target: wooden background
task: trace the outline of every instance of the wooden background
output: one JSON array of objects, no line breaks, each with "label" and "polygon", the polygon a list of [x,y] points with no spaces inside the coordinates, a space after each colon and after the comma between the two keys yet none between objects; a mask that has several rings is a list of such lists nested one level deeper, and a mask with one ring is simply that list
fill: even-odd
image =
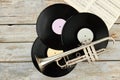
[{"label": "wooden background", "polygon": [[100,56],[100,60],[101,61],[90,64],[86,63],[88,62],[83,62],[79,63],[73,71],[69,74],[63,77],[57,78],[58,79],[54,78],[47,77],[43,75],[37,71],[32,63],[31,58],[31,47],[36,37],[37,37],[35,28],[36,26],[36,21],[38,16],[43,9],[49,5],[56,3],[60,3],[58,2],[64,3],[63,0],[0,0],[0,80],[48,80],[46,79],[53,80],[63,80],[61,79],[68,80],[97,80],[120,80],[120,34],[120,18],[118,19],[110,31],[110,35],[114,37],[116,39],[116,43],[115,46],[112,46],[112,42],[110,41],[108,45],[108,49],[105,54],[104,54]]}]

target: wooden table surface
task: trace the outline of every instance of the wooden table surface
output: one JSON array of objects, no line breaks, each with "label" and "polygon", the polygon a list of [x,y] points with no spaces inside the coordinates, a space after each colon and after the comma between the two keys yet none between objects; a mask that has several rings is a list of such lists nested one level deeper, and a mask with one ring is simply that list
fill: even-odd
[{"label": "wooden table surface", "polygon": [[58,78],[54,78],[46,77],[36,70],[31,60],[31,47],[33,43],[33,42],[37,36],[36,31],[36,21],[38,16],[43,9],[49,5],[56,3],[64,3],[63,0],[0,0],[0,80],[49,80],[75,80],[120,80],[120,34],[120,17],[113,26],[110,31],[110,35],[114,37],[116,41],[115,45],[113,47],[111,41],[109,41],[108,48],[108,49],[104,54],[100,56],[100,60],[101,61],[90,64],[86,63],[88,62],[83,62],[79,63],[73,71],[69,74],[65,76]]}]

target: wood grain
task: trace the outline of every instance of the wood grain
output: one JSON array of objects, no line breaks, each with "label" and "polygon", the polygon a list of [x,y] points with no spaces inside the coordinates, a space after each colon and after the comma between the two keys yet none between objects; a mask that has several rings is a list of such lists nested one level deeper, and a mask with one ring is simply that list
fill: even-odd
[{"label": "wood grain", "polygon": [[3,61],[3,62],[6,61],[10,61],[8,62],[15,61],[22,61],[20,62],[25,61],[31,61],[31,51],[32,43],[0,43],[0,49],[1,47],[0,52],[1,56],[0,57],[0,62]]},{"label": "wood grain", "polygon": [[[28,0],[30,1],[24,0],[0,0],[0,24],[35,24],[37,20],[37,18],[41,11],[49,5],[57,3],[64,3],[64,1],[62,0]],[[118,20],[117,23],[120,23],[120,20]]]},{"label": "wood grain", "polygon": [[0,42],[31,42],[32,41],[33,42],[37,36],[36,29],[35,25],[11,25],[13,26],[5,25],[0,25]]},{"label": "wood grain", "polygon": [[110,32],[110,36],[114,37],[116,41],[115,45],[113,46],[111,40],[109,43],[106,52],[99,56],[100,61],[90,64],[86,63],[88,62],[83,62],[79,63],[73,71],[69,74],[63,77],[57,78],[53,78],[47,77],[38,72],[35,68],[31,60],[31,49],[33,42],[37,36],[36,31],[36,25],[37,18],[41,11],[48,6],[52,4],[59,3],[64,3],[64,1],[62,0],[16,0],[0,0],[0,55],[0,80],[49,80],[74,80],[100,80],[119,80],[120,78],[120,52],[119,54],[120,48],[120,16],[119,18],[116,22],[116,24],[111,28]]},{"label": "wood grain", "polygon": [[[0,41],[1,43],[5,42],[3,43],[8,42],[10,43],[11,42],[15,43],[13,42],[19,42],[17,43],[21,42],[19,43],[26,42],[33,42],[37,36],[36,29],[36,25],[10,25],[12,26],[8,25],[0,25]],[[120,24],[115,24],[110,31],[110,36],[114,37],[116,41],[117,40],[120,40]]]},{"label": "wood grain", "polygon": [[54,3],[58,3],[62,1],[63,0],[28,0],[30,1],[24,0],[0,0],[0,24],[35,24],[38,16],[41,11],[49,5]]},{"label": "wood grain", "polygon": [[[31,51],[32,43],[0,43],[0,54],[1,54],[0,58],[0,62],[14,62],[14,61],[18,62],[22,61],[21,62],[27,61],[31,61]],[[111,60],[109,61],[114,60],[112,61],[116,60],[120,60],[120,56],[119,52],[120,44],[119,46],[120,42],[118,40],[113,47],[113,43],[111,42],[109,42],[108,47],[106,48],[108,48],[104,53],[99,56],[99,59],[102,61],[108,61]]]},{"label": "wood grain", "polygon": [[74,80],[72,79],[77,80],[97,80],[95,79],[100,80],[119,80],[120,78],[120,63],[119,61],[117,62],[96,62],[92,64],[89,64],[85,62],[79,63],[73,71],[65,76],[58,78],[53,78],[45,76],[39,72],[35,69],[32,63],[0,63],[0,80],[49,80],[47,79],[52,80]]}]

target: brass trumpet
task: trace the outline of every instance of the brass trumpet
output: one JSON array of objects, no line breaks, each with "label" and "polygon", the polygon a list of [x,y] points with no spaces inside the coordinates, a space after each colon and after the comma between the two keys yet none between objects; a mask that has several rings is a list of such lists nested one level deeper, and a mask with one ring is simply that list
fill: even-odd
[{"label": "brass trumpet", "polygon": [[[44,67],[54,61],[56,61],[57,65],[62,68],[74,65],[75,64],[82,61],[88,60],[88,62],[95,62],[93,61],[98,60],[98,54],[99,56],[101,52],[105,51],[105,48],[100,49],[96,51],[94,45],[95,45],[108,40],[112,40],[114,45],[115,41],[112,37],[106,37],[104,38],[103,38],[99,40],[93,42],[87,45],[83,45],[81,46],[70,50],[62,53],[61,54],[57,54],[53,56],[46,58],[37,58],[36,56],[36,60],[39,66],[41,73],[44,69]],[[64,65],[60,65],[59,62],[60,59],[64,57],[72,54],[81,50],[82,50],[84,50],[82,51],[86,54],[85,55],[77,57],[71,60],[67,61],[66,60]]]}]

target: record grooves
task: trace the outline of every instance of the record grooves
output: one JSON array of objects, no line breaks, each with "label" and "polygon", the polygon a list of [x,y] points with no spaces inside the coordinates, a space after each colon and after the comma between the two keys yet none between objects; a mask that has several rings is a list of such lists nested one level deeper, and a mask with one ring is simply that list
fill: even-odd
[{"label": "record grooves", "polygon": [[[101,19],[97,16],[93,14],[89,13],[80,13],[76,15],[71,17],[71,18],[67,20],[66,24],[64,26],[62,33],[62,40],[64,44],[64,51],[68,51],[69,50],[77,47],[81,45],[80,41],[77,39],[77,34],[79,30],[86,28],[92,31],[94,36],[92,41],[98,40],[105,37],[108,37],[109,35],[107,27],[102,19]],[[106,42],[102,42],[101,44],[95,45],[96,50],[103,48],[107,48],[106,47],[108,43],[108,41],[104,41]],[[84,35],[84,34],[80,34],[83,35]],[[86,36],[88,37],[90,36]],[[86,34],[87,35],[89,34]]]},{"label": "record grooves", "polygon": [[[42,11],[38,18],[36,25],[36,29],[38,36],[34,43],[33,44],[31,54],[32,60],[34,65],[37,69],[39,71],[45,75],[51,77],[60,77],[65,75],[69,73],[73,70],[76,65],[76,63],[73,65],[68,64],[67,61],[70,60],[74,59],[75,60],[82,56],[83,55],[87,56],[84,53],[90,52],[90,50],[89,45],[87,44],[91,44],[94,41],[110,36],[106,25],[103,20],[99,17],[93,14],[89,13],[80,13],[72,7],[68,5],[64,4],[55,4],[50,6],[49,6]],[[93,46],[93,43],[92,46],[96,48],[90,53],[96,53],[95,49],[96,50],[98,50],[102,48],[106,48],[108,41],[103,41],[105,42],[102,42]],[[71,54],[71,52],[75,52],[74,51],[68,51],[75,48],[78,47],[82,46],[83,45],[87,46],[87,48],[89,48],[86,52],[83,51],[85,50],[77,50],[77,52]],[[55,56],[48,58],[49,57],[48,53],[52,53],[51,49],[52,50],[56,50],[61,53],[62,54],[56,56]],[[37,62],[36,59],[36,57],[40,59],[41,61]],[[65,63],[66,63],[66,64],[64,68],[63,68],[59,65],[64,65]],[[60,60],[59,61],[60,64],[57,64],[56,60]],[[41,66],[39,68],[38,63],[41,63]],[[60,51],[66,52],[64,54]],[[43,61],[43,65],[41,62]],[[67,53],[67,57],[66,55]],[[54,55],[54,52],[53,53]],[[69,53],[69,56],[68,54]]]},{"label": "record grooves", "polygon": [[[47,47],[42,43],[40,38],[38,37],[35,41],[33,45],[31,54],[33,63],[35,67],[36,67],[38,71],[40,71],[39,67],[35,58],[35,57],[42,58],[47,58],[48,57],[47,54],[48,47]],[[56,63],[57,62],[53,62],[49,64],[45,67],[45,69],[42,73],[47,76],[54,77],[58,77],[63,76],[67,74],[73,70],[75,66],[73,66],[69,68],[65,69],[61,69]]]},{"label": "record grooves", "polygon": [[60,49],[58,50],[62,49],[61,36],[62,28],[64,27],[64,23],[65,24],[67,19],[74,15],[78,13],[79,12],[72,7],[68,5],[64,4],[55,4],[53,5],[52,5],[43,10],[39,16],[37,22],[36,26],[37,26],[36,28],[38,36],[40,37],[42,42],[49,47],[57,50]]}]

